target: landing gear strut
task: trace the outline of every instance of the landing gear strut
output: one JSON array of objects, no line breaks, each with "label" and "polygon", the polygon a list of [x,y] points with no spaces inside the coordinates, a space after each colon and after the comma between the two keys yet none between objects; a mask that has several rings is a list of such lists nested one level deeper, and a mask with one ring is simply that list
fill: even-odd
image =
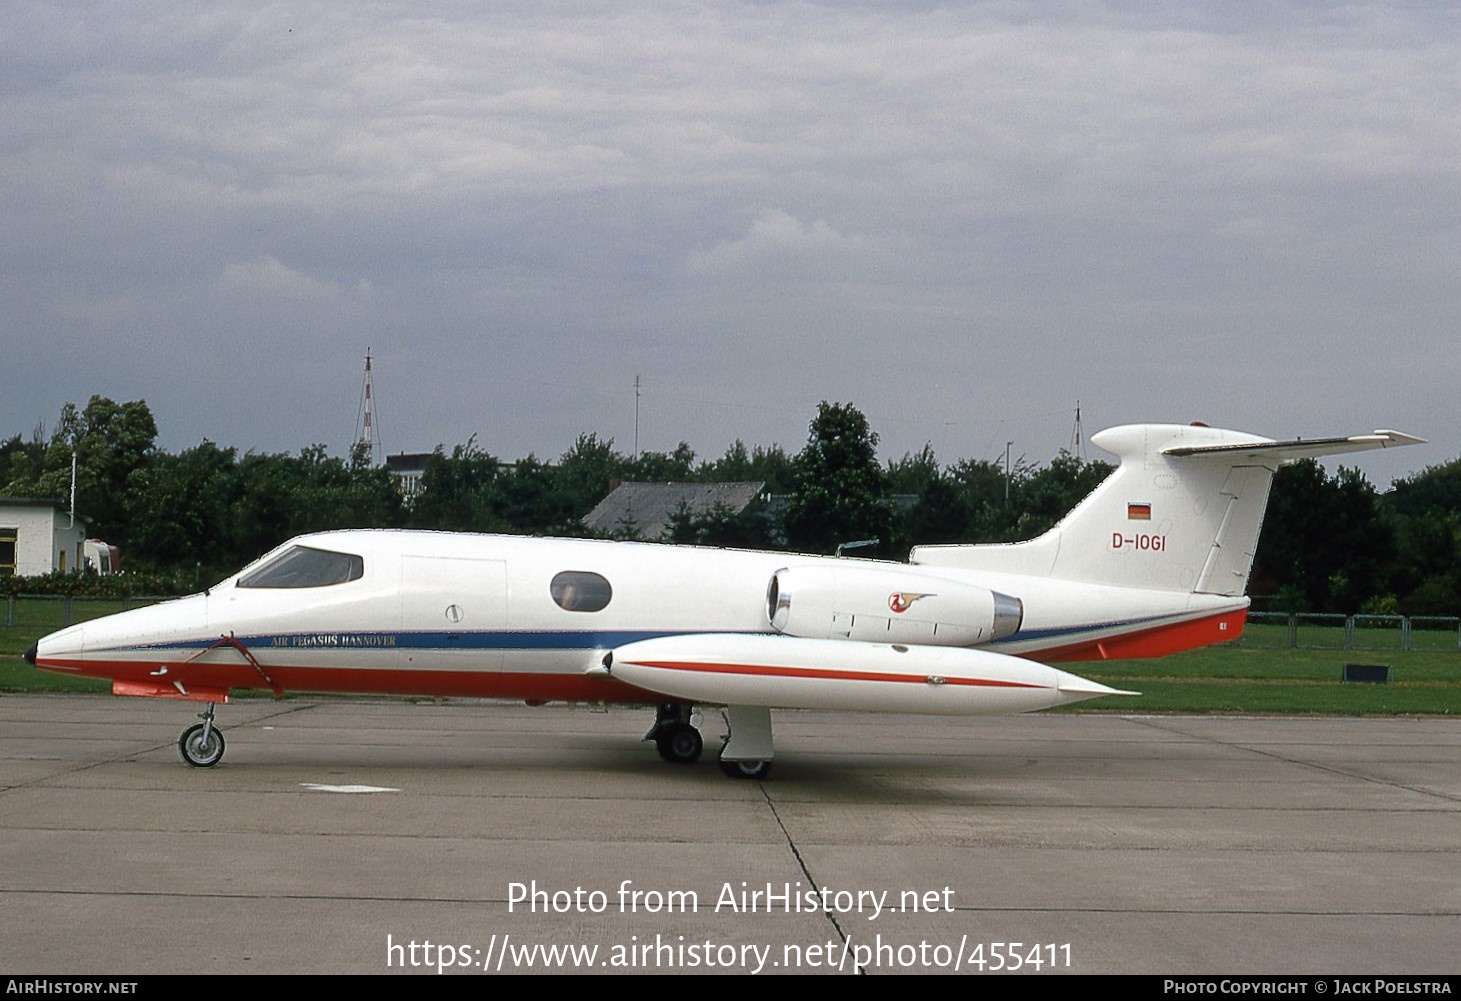
[{"label": "landing gear strut", "polygon": [[769,707],[728,706],[723,715],[728,731],[719,759],[719,767],[728,777],[760,780],[767,776],[771,768],[774,751]]},{"label": "landing gear strut", "polygon": [[654,741],[660,756],[667,762],[686,764],[698,761],[703,749],[703,740],[699,731],[691,721],[692,706],[684,703],[669,703],[656,706],[656,721],[643,739]]},{"label": "landing gear strut", "polygon": [[[769,708],[732,706],[723,711],[728,733],[719,755],[718,764],[723,773],[730,777],[758,780],[766,777],[770,770],[774,753]],[[687,703],[665,703],[657,706],[655,722],[643,739],[654,742],[661,757],[667,762],[689,764],[699,759],[703,750],[703,739],[699,730],[692,722],[693,706]]]},{"label": "landing gear strut", "polygon": [[195,724],[184,730],[178,741],[179,752],[184,762],[195,767],[211,767],[221,760],[225,749],[225,743],[222,733],[214,725],[214,703],[208,702],[206,711],[199,714],[202,723]]}]

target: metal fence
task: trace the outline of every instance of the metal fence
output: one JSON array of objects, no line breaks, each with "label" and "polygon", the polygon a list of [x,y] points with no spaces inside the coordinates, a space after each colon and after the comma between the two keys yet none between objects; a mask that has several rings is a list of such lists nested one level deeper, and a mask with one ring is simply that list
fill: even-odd
[{"label": "metal fence", "polygon": [[5,601],[4,626],[8,628],[25,628],[55,630],[80,622],[125,610],[170,600],[167,596],[134,596],[123,598],[101,598],[52,595],[8,595]]},{"label": "metal fence", "polygon": [[1257,648],[1326,649],[1393,651],[1461,652],[1461,617],[1381,615],[1353,615],[1310,613],[1249,612],[1247,624],[1237,645]]}]

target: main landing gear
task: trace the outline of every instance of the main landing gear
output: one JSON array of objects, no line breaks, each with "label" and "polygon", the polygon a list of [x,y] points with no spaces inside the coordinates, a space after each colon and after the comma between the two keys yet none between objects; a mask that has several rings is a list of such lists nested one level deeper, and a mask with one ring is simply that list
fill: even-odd
[{"label": "main landing gear", "polygon": [[768,760],[746,761],[728,761],[723,759],[718,763],[721,770],[727,777],[757,780],[767,777],[773,763]]},{"label": "main landing gear", "polygon": [[691,721],[693,706],[683,703],[669,703],[656,706],[656,721],[643,739],[655,741],[659,755],[667,762],[682,764],[692,764],[699,759],[703,750],[703,739],[698,729]]},{"label": "main landing gear", "polygon": [[218,763],[225,751],[225,742],[222,733],[214,726],[214,703],[208,702],[206,711],[198,716],[204,721],[191,726],[184,730],[178,741],[179,752],[184,762],[195,767],[210,767]]},{"label": "main landing gear", "polygon": [[[758,780],[766,777],[770,770],[773,754],[769,709],[762,707],[729,707],[722,713],[728,731],[719,756],[718,764],[723,773],[730,777]],[[693,707],[686,703],[667,703],[656,706],[656,719],[643,740],[655,742],[659,754],[666,762],[688,764],[698,761],[703,751],[703,739],[699,730],[692,721]]]},{"label": "main landing gear", "polygon": [[730,777],[757,780],[764,779],[770,771],[774,752],[769,707],[727,706],[722,715],[728,731],[718,762],[723,773]]}]

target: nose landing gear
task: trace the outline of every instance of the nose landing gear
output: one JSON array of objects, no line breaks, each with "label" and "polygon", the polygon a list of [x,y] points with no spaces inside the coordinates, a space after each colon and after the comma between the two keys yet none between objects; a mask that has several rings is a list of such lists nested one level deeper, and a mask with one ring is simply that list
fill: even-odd
[{"label": "nose landing gear", "polygon": [[178,744],[179,753],[185,763],[195,767],[210,767],[218,763],[225,751],[225,742],[222,733],[214,725],[214,703],[208,702],[206,711],[198,716],[204,721],[191,726],[184,730],[179,739]]}]

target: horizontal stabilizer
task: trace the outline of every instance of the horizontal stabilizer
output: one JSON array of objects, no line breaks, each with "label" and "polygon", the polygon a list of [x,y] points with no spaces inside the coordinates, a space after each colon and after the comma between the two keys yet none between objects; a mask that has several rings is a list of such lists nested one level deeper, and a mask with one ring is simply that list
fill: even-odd
[{"label": "horizontal stabilizer", "polygon": [[1288,441],[1264,441],[1224,444],[1169,447],[1161,450],[1162,454],[1174,456],[1231,454],[1252,454],[1282,462],[1306,458],[1425,443],[1424,439],[1392,430],[1376,430],[1372,434],[1318,439],[1296,439]]}]

